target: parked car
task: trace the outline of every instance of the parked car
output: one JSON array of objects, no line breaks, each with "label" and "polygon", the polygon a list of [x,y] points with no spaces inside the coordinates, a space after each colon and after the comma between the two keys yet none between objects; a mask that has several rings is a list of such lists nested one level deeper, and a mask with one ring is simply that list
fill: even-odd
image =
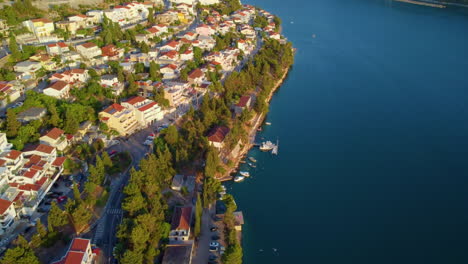
[{"label": "parked car", "polygon": [[218,247],[211,247],[210,245],[209,250],[210,251],[215,252],[213,251],[218,251]]},{"label": "parked car", "polygon": [[209,260],[216,260],[218,257],[215,255],[210,255],[209,258]]},{"label": "parked car", "polygon": [[218,228],[216,227],[211,227],[210,230],[212,232],[214,232],[218,230]]},{"label": "parked car", "polygon": [[143,144],[147,146],[149,146],[153,144],[153,141],[151,140],[146,140]]},{"label": "parked car", "polygon": [[69,197],[65,196],[61,196],[57,198],[57,202],[61,203],[62,202],[64,201]]},{"label": "parked car", "polygon": [[111,157],[117,154],[119,152],[117,150],[113,150],[108,153],[110,157]]},{"label": "parked car", "polygon": [[221,238],[217,235],[215,235],[210,238],[213,240],[218,240]]},{"label": "parked car", "polygon": [[210,242],[210,247],[219,247],[219,243],[215,241],[211,241],[213,242]]}]

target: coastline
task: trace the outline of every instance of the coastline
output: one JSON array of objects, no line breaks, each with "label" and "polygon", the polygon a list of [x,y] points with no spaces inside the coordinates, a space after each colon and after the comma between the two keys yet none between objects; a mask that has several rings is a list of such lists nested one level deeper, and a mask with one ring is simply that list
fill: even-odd
[{"label": "coastline", "polygon": [[[254,143],[258,128],[262,125],[266,117],[267,114],[261,113],[254,116],[249,122],[253,123],[248,132],[249,138],[248,142],[243,144],[241,149],[233,159],[232,161],[234,165],[227,171],[223,177],[218,179],[220,182],[232,180],[234,176],[231,175],[236,171],[240,164],[240,162],[244,157],[249,152],[252,147],[254,147]],[[287,77],[292,66],[292,65],[286,68],[282,76],[275,84],[267,98],[266,102],[270,107],[270,102],[274,94],[277,90],[283,83]]]}]

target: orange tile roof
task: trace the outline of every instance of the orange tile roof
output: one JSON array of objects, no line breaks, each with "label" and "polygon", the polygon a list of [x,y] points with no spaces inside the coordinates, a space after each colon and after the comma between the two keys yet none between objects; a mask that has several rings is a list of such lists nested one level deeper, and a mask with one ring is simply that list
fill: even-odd
[{"label": "orange tile roof", "polygon": [[115,103],[111,105],[104,110],[103,111],[110,114],[114,114],[116,111],[119,112],[124,110],[125,108],[119,104]]},{"label": "orange tile roof", "polygon": [[64,262],[64,264],[81,264],[84,256],[84,252],[69,251],[66,256]]},{"label": "orange tile roof", "polygon": [[12,150],[4,157],[12,160],[16,160],[22,153],[21,151],[16,150]]},{"label": "orange tile roof", "polygon": [[90,243],[90,241],[89,239],[75,238],[74,239],[72,242],[70,249],[72,251],[78,251],[85,252],[87,249]]},{"label": "orange tile roof", "polygon": [[88,48],[92,48],[98,46],[94,43],[92,42],[89,42],[79,45],[82,46],[88,49]]},{"label": "orange tile roof", "polygon": [[52,166],[54,166],[58,167],[62,166],[64,162],[65,162],[67,158],[65,157],[57,157],[52,164]]},{"label": "orange tile roof", "polygon": [[64,133],[64,131],[58,128],[54,128],[48,132],[45,136],[46,136],[55,140],[61,137]]},{"label": "orange tile roof", "polygon": [[125,102],[130,104],[132,105],[145,101],[146,99],[140,96],[135,96],[133,97],[132,97],[126,100]]},{"label": "orange tile roof", "polygon": [[208,140],[212,142],[216,142],[220,143],[223,142],[226,136],[229,132],[230,131],[228,127],[224,126],[218,126],[211,130],[209,134],[208,135]]},{"label": "orange tile roof", "polygon": [[60,80],[58,81],[57,81],[48,86],[48,88],[51,88],[56,90],[59,91],[63,90],[63,89],[69,84],[65,82]]},{"label": "orange tile roof", "polygon": [[192,211],[192,207],[176,207],[172,221],[171,225],[171,229],[174,230],[181,230],[181,229],[185,230],[189,230],[190,226],[191,217]]},{"label": "orange tile roof", "polygon": [[0,199],[0,215],[2,215],[7,211],[10,206],[11,206],[12,202],[4,199]]},{"label": "orange tile roof", "polygon": [[194,70],[188,75],[188,79],[189,78],[193,79],[201,77],[205,74],[198,68]]},{"label": "orange tile roof", "polygon": [[143,112],[151,108],[156,105],[158,104],[156,102],[152,102],[142,107],[138,108],[139,111]]}]

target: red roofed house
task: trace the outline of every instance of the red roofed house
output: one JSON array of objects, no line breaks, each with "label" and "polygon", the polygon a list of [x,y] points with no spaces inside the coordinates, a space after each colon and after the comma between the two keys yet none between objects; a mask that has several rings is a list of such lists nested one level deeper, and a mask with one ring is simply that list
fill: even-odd
[{"label": "red roofed house", "polygon": [[195,84],[200,85],[203,81],[205,77],[205,75],[203,71],[201,69],[197,68],[188,74],[188,76],[187,81],[191,84]]},{"label": "red roofed house", "polygon": [[208,135],[208,140],[210,144],[211,145],[219,149],[223,147],[225,139],[230,130],[228,127],[224,126],[217,126],[210,131]]},{"label": "red roofed house", "polygon": [[163,119],[164,113],[160,106],[155,102],[151,100],[144,98],[140,96],[135,96],[130,98],[123,102],[122,101],[122,106],[123,106],[134,111],[136,119],[141,127],[146,127],[155,122]]},{"label": "red roofed house", "polygon": [[252,100],[251,96],[247,95],[245,95],[241,97],[238,103],[234,105],[234,110],[236,114],[241,114],[246,108],[250,108],[252,101]]},{"label": "red roofed house", "polygon": [[136,119],[134,111],[119,104],[114,103],[99,113],[99,117],[101,121],[105,123],[109,128],[114,130],[123,136],[132,134],[134,132],[140,127]]},{"label": "red roofed house", "polygon": [[165,52],[173,50],[178,50],[180,47],[180,42],[173,40],[169,42],[168,43],[161,47],[160,46],[160,51],[163,52]]},{"label": "red roofed house", "polygon": [[162,52],[159,57],[160,60],[166,60],[177,61],[179,58],[179,53],[177,51],[173,50],[172,51]]},{"label": "red roofed house", "polygon": [[98,56],[102,55],[102,52],[100,48],[94,43],[90,42],[86,42],[86,43],[79,45],[76,46],[76,50],[83,58],[87,59],[91,59]]},{"label": "red roofed house", "polygon": [[0,220],[1,218],[0,225],[0,235],[1,235],[14,223],[16,216],[17,215],[13,204],[10,200],[0,199]]},{"label": "red roofed house", "polygon": [[119,51],[115,45],[110,44],[101,48],[102,56],[106,56],[107,58],[111,60],[118,59],[124,54],[120,52]]},{"label": "red roofed house", "polygon": [[94,259],[97,255],[92,252],[91,243],[89,239],[78,238],[74,238],[65,256],[61,260],[51,263],[54,264],[90,264],[94,263]]},{"label": "red roofed house", "polygon": [[192,215],[192,207],[176,207],[171,223],[171,230],[169,234],[169,240],[173,242],[176,241],[185,241],[189,240]]},{"label": "red roofed house", "polygon": [[51,130],[46,134],[39,139],[41,144],[43,144],[51,146],[56,148],[60,151],[63,151],[68,145],[68,141],[63,130],[56,128],[54,128]]},{"label": "red roofed house", "polygon": [[56,81],[43,90],[43,94],[50,96],[60,99],[65,99],[69,97],[70,87],[70,86],[67,82],[61,81]]},{"label": "red roofed house", "polygon": [[54,43],[46,45],[46,50],[49,55],[59,55],[70,51],[69,47],[63,42],[56,42],[58,43]]}]

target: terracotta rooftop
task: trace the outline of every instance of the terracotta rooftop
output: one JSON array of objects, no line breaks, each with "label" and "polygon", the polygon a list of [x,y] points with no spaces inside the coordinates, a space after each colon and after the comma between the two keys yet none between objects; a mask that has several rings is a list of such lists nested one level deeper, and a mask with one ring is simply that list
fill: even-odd
[{"label": "terracotta rooftop", "polygon": [[58,128],[54,128],[48,132],[45,136],[46,136],[55,140],[61,137],[64,133],[64,131]]},{"label": "terracotta rooftop", "polygon": [[78,251],[85,252],[87,249],[90,243],[90,241],[89,239],[75,238],[74,239],[70,247],[70,250],[73,251]]},{"label": "terracotta rooftop", "polygon": [[80,45],[78,46],[82,46],[88,49],[88,48],[92,48],[98,46],[94,43],[92,42],[88,42]]},{"label": "terracotta rooftop", "polygon": [[113,114],[116,112],[119,112],[124,110],[125,108],[119,104],[115,103],[111,105],[110,106],[103,110],[103,112],[105,112],[112,115]]},{"label": "terracotta rooftop", "polygon": [[48,88],[51,88],[56,90],[59,91],[63,90],[63,89],[69,84],[63,81],[59,80],[60,81],[57,81],[49,85]]},{"label": "terracotta rooftop", "polygon": [[34,145],[26,148],[24,149],[26,153],[27,152],[32,151],[36,151],[44,153],[51,154],[55,148],[44,144],[37,144],[39,145]]},{"label": "terracotta rooftop", "polygon": [[156,105],[158,104],[156,102],[152,102],[139,108],[137,109],[142,112],[143,112],[151,108]]},{"label": "terracotta rooftop", "polygon": [[4,199],[0,199],[0,215],[3,215],[5,213],[12,203],[13,202]]},{"label": "terracotta rooftop", "polygon": [[220,143],[223,142],[226,136],[229,132],[230,131],[228,127],[224,126],[219,126],[214,128],[213,128],[208,135],[208,140],[212,142],[216,142]]},{"label": "terracotta rooftop", "polygon": [[67,158],[65,157],[57,157],[52,164],[52,166],[58,167],[62,166],[64,162],[65,162]]},{"label": "terracotta rooftop", "polygon": [[134,105],[141,102],[145,101],[146,99],[140,96],[136,96],[132,97],[126,100],[125,102],[129,104]]},{"label": "terracotta rooftop", "polygon": [[12,150],[4,157],[12,160],[16,160],[22,153],[21,151],[16,150]]},{"label": "terracotta rooftop", "polygon": [[189,230],[190,226],[192,211],[192,207],[176,207],[175,210],[172,220],[171,225],[171,230]]},{"label": "terracotta rooftop", "polygon": [[251,98],[250,96],[246,95],[245,95],[241,97],[239,101],[236,105],[238,107],[246,107],[247,105],[247,104]]},{"label": "terracotta rooftop", "polygon": [[193,79],[198,78],[203,76],[205,74],[198,68],[194,70],[188,75],[188,78]]}]

